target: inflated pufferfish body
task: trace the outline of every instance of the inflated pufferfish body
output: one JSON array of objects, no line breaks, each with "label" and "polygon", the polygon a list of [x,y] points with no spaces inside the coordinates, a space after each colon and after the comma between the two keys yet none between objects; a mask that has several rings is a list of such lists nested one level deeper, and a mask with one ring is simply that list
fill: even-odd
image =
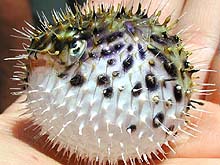
[{"label": "inflated pufferfish body", "polygon": [[31,35],[32,42],[28,49],[28,67],[27,106],[32,117],[34,124],[41,126],[41,135],[48,134],[49,140],[55,144],[59,144],[58,150],[64,148],[83,157],[104,162],[114,163],[121,159],[125,162],[136,159],[142,159],[148,162],[153,152],[156,156],[159,152],[164,153],[160,145],[164,144],[172,149],[167,141],[175,141],[176,134],[186,126],[188,122],[186,116],[189,108],[193,85],[191,77],[192,73],[196,71],[187,60],[190,53],[184,49],[181,39],[177,36],[168,34],[174,24],[168,25],[170,16],[161,25],[158,21],[160,10],[149,16],[146,11],[141,9],[140,4],[136,13],[120,4],[115,10],[114,6],[107,8],[100,5],[98,9],[87,9],[85,13],[78,11],[75,16],[68,7],[65,13],[53,12],[55,25],[50,25],[46,18],[42,19],[43,30],[34,29]]}]

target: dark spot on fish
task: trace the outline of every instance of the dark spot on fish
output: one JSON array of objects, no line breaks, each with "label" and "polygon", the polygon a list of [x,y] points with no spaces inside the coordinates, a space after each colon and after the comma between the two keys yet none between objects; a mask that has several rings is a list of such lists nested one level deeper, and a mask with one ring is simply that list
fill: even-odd
[{"label": "dark spot on fish", "polygon": [[112,50],[110,49],[102,49],[101,51],[101,55],[104,56],[108,56],[112,54]]},{"label": "dark spot on fish", "polygon": [[163,37],[163,38],[167,39],[167,41],[171,44],[177,44],[180,40],[181,39],[177,36],[178,35],[168,36],[166,32],[164,32],[162,33]]},{"label": "dark spot on fish", "polygon": [[166,32],[163,32],[162,35],[163,40],[167,43],[165,44],[177,44],[180,40],[178,36],[177,35],[169,36],[168,36]]},{"label": "dark spot on fish", "polygon": [[127,48],[127,49],[130,53],[133,49],[133,45],[131,44],[130,44],[129,45]]},{"label": "dark spot on fish", "polygon": [[132,91],[131,91],[133,96],[136,97],[140,95],[142,91],[142,86],[141,82],[137,82],[133,88]]},{"label": "dark spot on fish", "polygon": [[177,77],[177,68],[174,63],[166,61],[165,60],[163,64],[165,69],[169,75],[173,77]]},{"label": "dark spot on fish", "polygon": [[88,54],[90,58],[96,58],[97,57],[95,53],[91,52],[88,53]]},{"label": "dark spot on fish", "polygon": [[157,95],[156,95],[152,97],[152,103],[155,104],[159,104],[160,100],[160,97]]},{"label": "dark spot on fish", "polygon": [[181,86],[177,84],[178,85],[174,86],[174,96],[177,102],[180,102],[182,98],[182,87]]},{"label": "dark spot on fish", "polygon": [[183,63],[184,68],[186,69],[190,67],[190,63],[186,60],[184,60]]},{"label": "dark spot on fish", "polygon": [[159,44],[163,45],[167,45],[168,44],[167,39],[164,38],[154,34],[150,36],[151,39]]},{"label": "dark spot on fish", "polygon": [[172,41],[174,42],[172,43],[178,43],[180,40],[180,38],[176,35],[172,36],[171,36],[168,38]]},{"label": "dark spot on fish", "polygon": [[113,88],[111,87],[109,87],[103,90],[103,94],[105,98],[111,98],[113,95]]},{"label": "dark spot on fish", "polygon": [[165,117],[163,113],[162,112],[158,112],[160,113],[157,113],[155,117],[153,119],[153,126],[154,128],[158,128],[161,124],[162,123],[164,122]]},{"label": "dark spot on fish", "polygon": [[163,54],[162,54],[158,48],[151,46],[146,47],[148,48],[148,50],[152,52],[163,64],[165,69],[170,76],[175,77],[177,76],[177,68],[173,62],[170,62],[169,58],[168,60],[167,57]]},{"label": "dark spot on fish", "polygon": [[169,61],[165,55],[161,53],[159,49],[151,45],[148,45],[147,48],[151,53],[154,53],[152,54],[156,56],[155,57],[159,59],[160,61],[164,63],[164,62],[168,63],[168,61]]},{"label": "dark spot on fish", "polygon": [[123,70],[125,71],[129,71],[127,70],[131,69],[132,66],[134,62],[133,57],[134,56],[128,55],[128,57],[124,60],[122,66],[123,64]]},{"label": "dark spot on fish", "polygon": [[116,59],[109,59],[108,61],[107,59],[107,64],[111,66],[115,64],[116,63]]},{"label": "dark spot on fish", "polygon": [[150,73],[146,75],[145,78],[146,87],[147,87],[149,91],[153,91],[153,90],[157,89],[158,85],[157,80],[154,74]]},{"label": "dark spot on fish", "polygon": [[172,107],[173,103],[172,99],[168,99],[165,103],[165,107],[170,108]]},{"label": "dark spot on fish", "polygon": [[123,32],[115,32],[106,37],[106,41],[109,43],[113,42],[114,41],[119,38],[123,37]]},{"label": "dark spot on fish", "polygon": [[72,79],[71,77],[70,84],[73,86],[82,86],[85,80],[85,78],[80,74],[76,74]]},{"label": "dark spot on fish", "polygon": [[124,44],[120,43],[119,44],[115,44],[114,46],[114,50],[119,51],[124,47]]},{"label": "dark spot on fish", "polygon": [[141,59],[144,59],[146,54],[145,55],[145,51],[141,45],[141,44],[138,43],[138,48],[139,54]]},{"label": "dark spot on fish", "polygon": [[136,131],[137,127],[137,126],[133,124],[131,125],[126,129],[128,133],[129,132],[132,133]]},{"label": "dark spot on fish", "polygon": [[110,79],[108,75],[104,74],[100,74],[97,78],[97,85],[102,86],[102,85],[106,85],[110,84]]}]

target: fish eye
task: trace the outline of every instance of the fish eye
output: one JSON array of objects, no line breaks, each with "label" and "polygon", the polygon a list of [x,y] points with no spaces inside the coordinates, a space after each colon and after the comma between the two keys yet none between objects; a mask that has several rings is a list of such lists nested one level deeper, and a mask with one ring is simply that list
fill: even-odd
[{"label": "fish eye", "polygon": [[76,57],[74,58],[80,59],[82,55],[83,55],[86,50],[87,46],[87,42],[84,40],[78,40],[70,44],[70,46],[69,53],[71,57]]}]

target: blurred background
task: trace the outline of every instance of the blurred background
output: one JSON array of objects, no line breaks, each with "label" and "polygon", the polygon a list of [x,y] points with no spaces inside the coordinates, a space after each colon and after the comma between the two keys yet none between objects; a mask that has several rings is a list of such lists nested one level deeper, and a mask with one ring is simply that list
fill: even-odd
[{"label": "blurred background", "polygon": [[18,1],[12,0],[0,0],[0,113],[4,111],[11,103],[15,101],[18,96],[14,96],[10,94],[10,88],[17,87],[16,83],[10,79],[12,76],[15,69],[13,66],[17,61],[4,61],[3,59],[8,57],[12,57],[26,52],[22,52],[12,51],[9,49],[22,49],[22,43],[29,43],[29,41],[15,38],[14,38],[9,35],[18,35],[11,29],[13,28],[20,29],[26,26],[25,21],[38,26],[37,10],[40,13],[42,10],[51,21],[51,9],[59,10],[60,8],[64,9],[66,3],[73,8],[74,3],[77,3],[81,5],[87,0],[16,0]]}]

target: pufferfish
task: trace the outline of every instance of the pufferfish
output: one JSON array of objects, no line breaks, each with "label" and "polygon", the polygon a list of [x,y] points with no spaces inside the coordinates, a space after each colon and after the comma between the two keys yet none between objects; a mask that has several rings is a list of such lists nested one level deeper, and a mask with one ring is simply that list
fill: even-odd
[{"label": "pufferfish", "polygon": [[147,10],[143,10],[140,3],[136,11],[123,5],[105,7],[102,3],[96,8],[89,5],[83,13],[78,6],[74,7],[77,11],[75,15],[68,6],[64,12],[53,11],[53,23],[51,24],[44,15],[40,18],[41,26],[36,28],[29,24],[30,29],[24,28],[21,34],[29,38],[31,42],[26,49],[28,54],[19,56],[15,59],[23,59],[26,63],[18,63],[24,70],[23,75],[19,72],[18,76],[25,86],[24,92],[27,96],[27,113],[31,115],[32,122],[40,127],[40,136],[47,135],[50,142],[58,146],[57,151],[63,149],[71,155],[75,154],[82,159],[89,159],[88,164],[98,163],[117,164],[118,160],[122,160],[126,164],[135,164],[136,160],[143,162],[150,163],[153,155],[160,159],[159,154],[166,157],[162,144],[174,152],[169,142],[175,142],[179,133],[191,134],[185,129],[192,129],[189,110],[196,109],[195,103],[202,104],[191,99],[194,90],[193,73],[199,71],[187,60],[192,52],[186,50],[180,37],[169,33],[177,21],[170,24],[171,16],[167,17],[163,23],[159,23],[160,10],[149,15]]}]

